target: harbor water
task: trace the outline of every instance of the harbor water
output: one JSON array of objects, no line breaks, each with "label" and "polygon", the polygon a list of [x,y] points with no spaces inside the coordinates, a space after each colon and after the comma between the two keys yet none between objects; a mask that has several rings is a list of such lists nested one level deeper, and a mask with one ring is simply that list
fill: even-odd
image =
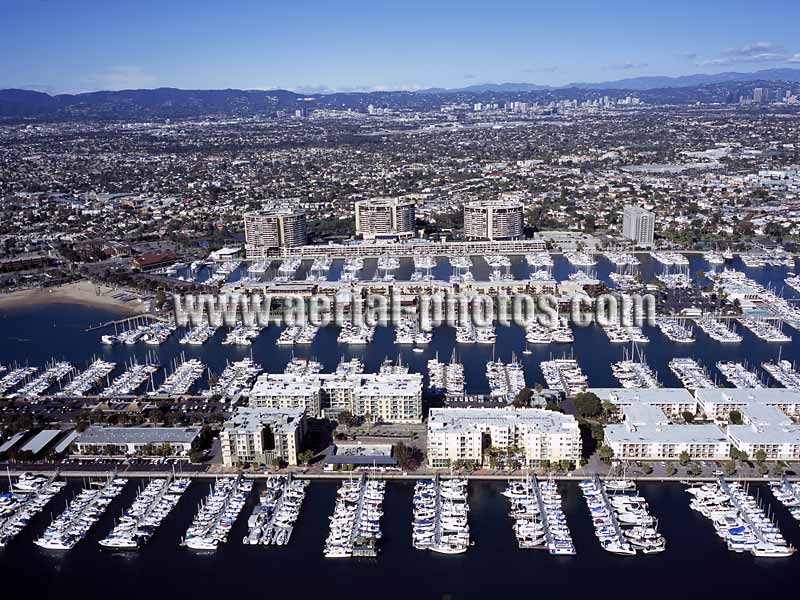
[{"label": "harbor water", "polygon": [[[100,337],[114,329],[85,331],[88,327],[120,317],[111,311],[70,304],[49,304],[0,311],[0,364],[27,364],[40,367],[52,359],[69,361],[83,369],[94,357],[118,363],[115,377],[132,358],[144,363],[148,353],[155,353],[161,365],[168,367],[180,356],[199,359],[216,374],[221,373],[227,363],[250,356],[268,372],[280,373],[293,356],[314,358],[322,363],[324,372],[332,372],[341,359],[362,358],[367,372],[375,372],[383,360],[401,358],[411,371],[427,374],[427,362],[438,354],[440,360],[449,361],[454,349],[465,370],[467,394],[488,393],[485,365],[494,356],[497,360],[510,361],[513,354],[523,365],[527,384],[545,383],[538,363],[567,354],[577,359],[591,387],[618,387],[609,365],[631,350],[629,345],[612,343],[598,326],[574,327],[574,344],[530,345],[531,354],[523,355],[526,346],[524,330],[517,326],[497,327],[496,345],[456,344],[454,328],[440,327],[434,331],[432,341],[419,353],[410,346],[394,345],[394,327],[377,327],[373,341],[367,346],[349,346],[336,343],[340,327],[332,326],[321,329],[311,345],[275,346],[282,328],[274,326],[265,329],[250,347],[221,345],[226,329],[221,327],[214,337],[201,346],[182,345],[177,342],[185,331],[181,328],[158,347],[145,344],[106,346],[100,343]],[[675,387],[681,384],[667,366],[672,357],[695,357],[721,386],[726,383],[714,365],[719,361],[740,361],[757,370],[764,384],[777,385],[759,366],[762,362],[780,357],[792,362],[800,361],[800,333],[785,324],[782,330],[793,339],[787,343],[772,343],[761,340],[737,323],[737,330],[743,337],[742,343],[724,344],[713,341],[697,326],[693,328],[696,342],[690,344],[672,343],[655,327],[643,327],[651,342],[637,346],[664,386]],[[747,268],[737,258],[731,265],[763,285],[770,285],[788,298],[800,298],[799,294],[782,284],[788,269],[772,267]],[[640,255],[642,279],[648,282],[662,267],[647,255]],[[553,273],[560,281],[576,270],[561,256],[555,256]],[[512,257],[512,272],[517,279],[527,277],[531,269],[522,257]],[[599,258],[594,274],[605,282],[615,267],[604,258]],[[688,269],[691,275],[709,268],[701,256],[692,255]],[[409,278],[403,267],[410,272],[409,259],[402,259],[398,279]],[[476,278],[485,278],[482,270],[480,257],[473,257]],[[440,257],[437,276],[446,277],[449,271]],[[163,370],[153,377],[157,387],[165,376]],[[197,384],[200,389],[208,388],[205,374]],[[363,276],[369,277],[367,259]],[[341,261],[334,261],[334,269],[341,266]]]},{"label": "harbor water", "polygon": [[[664,554],[621,557],[604,552],[595,537],[588,511],[576,483],[559,483],[565,511],[578,555],[554,557],[542,551],[518,549],[508,512],[509,502],[501,494],[506,485],[499,482],[470,482],[469,491],[471,537],[475,544],[462,555],[439,555],[411,548],[412,482],[388,482],[384,501],[383,536],[378,559],[324,559],[323,547],[335,501],[336,482],[312,482],[289,545],[280,547],[242,545],[247,519],[263,483],[257,483],[226,544],[206,555],[178,545],[209,485],[208,481],[194,481],[145,548],[135,552],[102,549],[96,543],[114,527],[114,518],[132,502],[142,482],[133,479],[83,541],[69,552],[46,551],[31,543],[83,482],[75,480],[0,553],[0,580],[9,598],[42,597],[77,594],[82,598],[160,598],[290,594],[303,598],[479,598],[489,594],[507,598],[519,593],[582,599],[588,596],[627,598],[708,597],[748,598],[770,589],[792,589],[800,563],[798,556],[781,559],[761,559],[728,551],[707,520],[689,509],[689,496],[678,483],[641,483],[639,487],[668,542]],[[769,499],[789,543],[800,544],[800,529],[764,486],[754,486],[750,492]]]}]

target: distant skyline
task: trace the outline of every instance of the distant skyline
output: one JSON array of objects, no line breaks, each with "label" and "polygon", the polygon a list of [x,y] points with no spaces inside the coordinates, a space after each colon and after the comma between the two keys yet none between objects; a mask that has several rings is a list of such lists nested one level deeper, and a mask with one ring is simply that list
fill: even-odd
[{"label": "distant skyline", "polygon": [[795,31],[800,18],[800,2],[779,3],[682,1],[656,4],[624,1],[609,3],[574,1],[568,4],[508,1],[498,4],[470,1],[406,2],[387,5],[378,1],[273,3],[268,1],[138,0],[0,0],[4,23],[0,27],[0,88],[21,88],[56,93],[162,87],[193,89],[287,89],[303,93],[342,91],[411,90],[435,87],[459,88],[482,83],[524,82],[546,85],[613,80],[641,76],[673,76],[800,66],[800,42]]}]

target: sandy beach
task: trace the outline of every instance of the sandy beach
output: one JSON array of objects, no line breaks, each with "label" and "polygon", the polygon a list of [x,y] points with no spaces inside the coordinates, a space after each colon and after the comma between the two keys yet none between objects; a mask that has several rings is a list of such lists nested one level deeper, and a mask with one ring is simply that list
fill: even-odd
[{"label": "sandy beach", "polygon": [[123,314],[133,315],[145,312],[144,303],[138,300],[131,300],[127,302],[113,296],[125,295],[134,296],[125,290],[111,288],[106,286],[99,286],[87,280],[81,281],[50,288],[39,288],[19,291],[6,294],[0,294],[0,310],[23,307],[28,305],[58,303],[100,307],[117,311]]}]

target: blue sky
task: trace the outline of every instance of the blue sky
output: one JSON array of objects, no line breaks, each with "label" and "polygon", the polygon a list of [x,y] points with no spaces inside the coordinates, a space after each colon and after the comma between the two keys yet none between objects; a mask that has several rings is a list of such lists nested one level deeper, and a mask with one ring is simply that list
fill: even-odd
[{"label": "blue sky", "polygon": [[783,0],[771,3],[728,1],[617,2],[457,1],[347,2],[200,0],[0,0],[0,87],[22,87],[54,93],[146,87],[284,89],[311,92],[341,90],[419,89],[426,87],[456,87],[485,82],[525,82],[557,85],[572,82],[591,82],[645,75],[675,75],[753,70],[783,66],[800,67],[800,38],[796,33],[800,17],[800,2]]}]

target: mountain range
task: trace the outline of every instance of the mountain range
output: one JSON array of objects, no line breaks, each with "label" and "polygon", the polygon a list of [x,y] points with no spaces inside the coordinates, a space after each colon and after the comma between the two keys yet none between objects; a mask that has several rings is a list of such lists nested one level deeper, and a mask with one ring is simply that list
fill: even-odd
[{"label": "mountain range", "polygon": [[36,119],[45,120],[187,118],[209,115],[242,115],[274,114],[279,111],[293,112],[299,109],[349,109],[365,111],[369,105],[399,109],[431,110],[450,102],[558,101],[567,99],[584,100],[594,98],[601,94],[617,99],[633,92],[647,103],[664,104],[683,104],[697,102],[737,102],[740,96],[751,94],[753,87],[762,86],[785,90],[800,82],[800,69],[770,69],[747,73],[726,73],[672,77],[641,77],[594,83],[577,83],[556,87],[525,83],[483,84],[454,89],[432,88],[415,92],[402,91],[382,92],[340,92],[321,94],[301,94],[285,90],[188,90],[168,88],[110,91],[52,95],[31,90],[15,89],[0,90],[0,118],[9,121]]},{"label": "mountain range", "polygon": [[766,69],[748,73],[736,72],[726,72],[715,74],[697,74],[671,77],[667,76],[646,76],[591,83],[577,82],[559,86],[551,86],[526,83],[477,84],[459,88],[429,88],[420,91],[423,93],[454,93],[471,92],[475,93],[494,92],[519,92],[566,89],[605,90],[626,90],[635,91],[698,86],[731,82],[764,81],[785,81],[800,82],[800,69],[786,68]]}]

